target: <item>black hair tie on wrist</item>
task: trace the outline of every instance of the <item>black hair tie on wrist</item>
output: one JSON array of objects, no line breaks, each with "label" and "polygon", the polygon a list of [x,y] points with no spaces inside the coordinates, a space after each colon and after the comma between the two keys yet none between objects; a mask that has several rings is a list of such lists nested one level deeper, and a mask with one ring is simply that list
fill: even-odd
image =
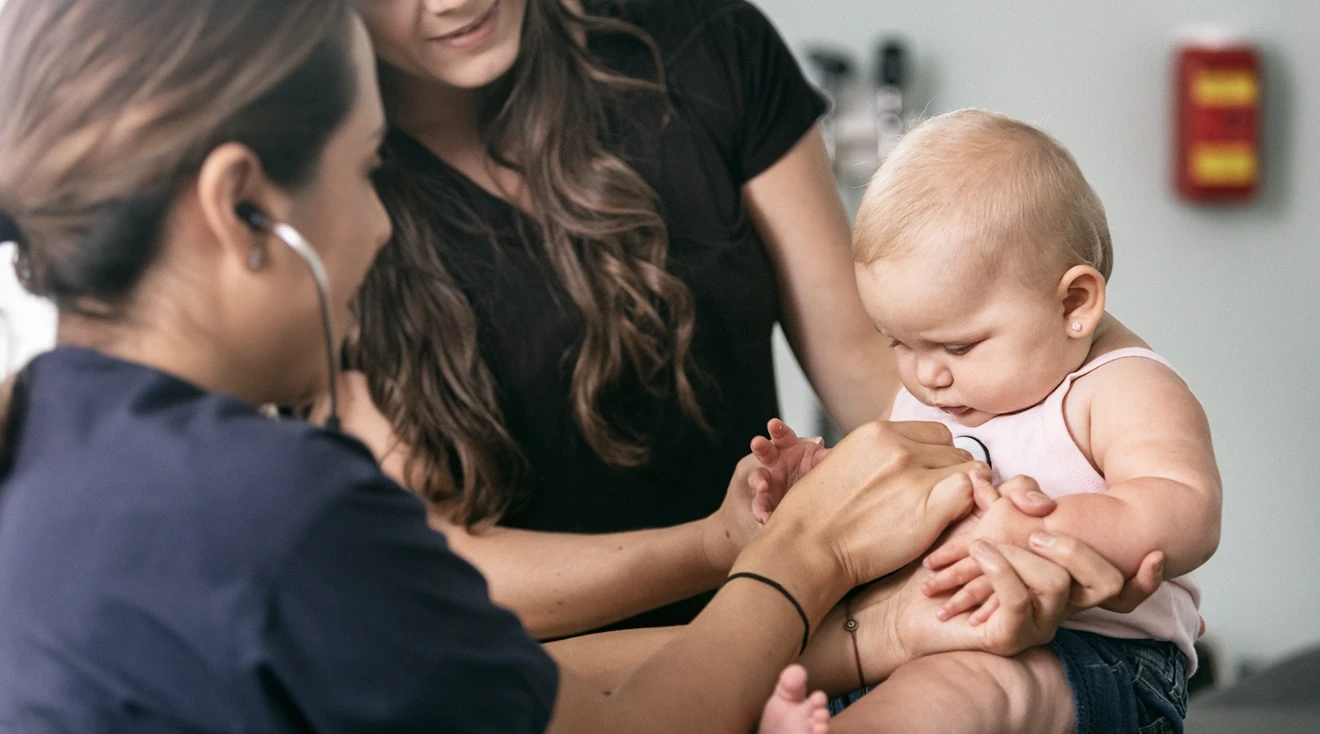
[{"label": "black hair tie on wrist", "polygon": [[13,217],[6,211],[0,209],[0,243],[7,242],[13,242],[19,245],[24,244],[22,233]]},{"label": "black hair tie on wrist", "polygon": [[770,586],[784,596],[793,606],[799,615],[804,625],[804,631],[799,656],[805,652],[808,644],[810,632],[810,624],[809,619],[803,607],[783,585],[769,578],[754,573],[740,572],[728,576],[722,584],[721,588],[733,580],[740,578],[745,578],[754,580]]}]

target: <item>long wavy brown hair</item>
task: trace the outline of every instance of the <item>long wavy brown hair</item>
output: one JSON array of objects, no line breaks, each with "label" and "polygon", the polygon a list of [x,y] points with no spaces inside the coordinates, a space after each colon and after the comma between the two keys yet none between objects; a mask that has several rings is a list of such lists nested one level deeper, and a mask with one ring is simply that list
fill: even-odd
[{"label": "long wavy brown hair", "polygon": [[[636,468],[650,459],[645,430],[608,415],[601,397],[628,375],[653,397],[676,397],[686,416],[708,432],[693,386],[697,371],[690,354],[696,310],[687,285],[666,270],[668,235],[656,195],[644,179],[609,147],[611,112],[622,97],[649,93],[665,100],[662,58],[652,39],[631,23],[579,13],[560,0],[528,0],[520,57],[509,72],[487,91],[480,114],[480,129],[489,158],[520,175],[528,192],[536,228],[520,227],[523,243],[539,249],[583,318],[584,335],[572,374],[571,401],[574,418],[590,447],[610,465]],[[470,527],[499,518],[512,507],[528,477],[528,466],[502,415],[495,378],[478,349],[478,318],[437,245],[450,237],[498,236],[491,226],[433,176],[398,165],[378,184],[396,231],[368,276],[355,304],[361,328],[350,358],[366,374],[373,399],[391,421],[397,439],[409,447],[404,476],[418,493],[451,511],[453,519]],[[600,33],[627,37],[647,48],[654,65],[654,78],[635,78],[607,68],[588,50],[585,39]]]}]

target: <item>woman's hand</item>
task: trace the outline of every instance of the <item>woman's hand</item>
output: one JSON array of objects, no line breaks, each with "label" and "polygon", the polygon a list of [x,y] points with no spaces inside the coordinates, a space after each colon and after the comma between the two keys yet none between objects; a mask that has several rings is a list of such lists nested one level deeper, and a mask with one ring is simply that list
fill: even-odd
[{"label": "woman's hand", "polygon": [[705,548],[714,568],[726,573],[743,549],[754,539],[788,490],[830,453],[819,439],[802,439],[779,419],[772,419],[768,425],[769,439],[759,435],[751,441],[752,453],[738,462],[720,508],[704,521]]},{"label": "woman's hand", "polygon": [[[1125,580],[1119,570],[1108,563],[1103,575],[1094,575],[1084,578],[1074,573],[1068,612],[1069,616],[1096,607],[1120,613],[1130,613],[1156,592],[1164,580],[1164,554],[1160,551],[1153,551],[1144,558],[1135,577]],[[1077,558],[1089,555],[1099,558],[1098,554],[1080,541],[1068,536],[1037,533],[1031,538],[1031,548],[1034,553],[1071,569],[1079,562]]]},{"label": "woman's hand", "polygon": [[[966,531],[953,536],[923,560],[923,566],[937,573],[923,584],[923,592],[930,597],[941,593],[948,598],[939,614],[942,620],[952,618],[966,611],[977,610],[970,620],[975,624],[983,623],[993,612],[998,602],[994,596],[991,581],[985,574],[971,552],[976,541],[981,540],[1028,549],[1030,536],[1035,532],[1045,530],[1045,519],[1037,514],[1025,512],[1018,508],[1010,496],[1001,497],[990,483],[973,475],[974,495],[977,499],[978,510],[972,515],[978,519]],[[1035,486],[1034,480],[1026,479],[1029,488]]]},{"label": "woman's hand", "polygon": [[[1041,492],[1036,480],[1021,475],[995,488],[990,483],[973,476],[974,491],[977,507],[968,523],[961,526],[922,562],[925,567],[938,573],[927,580],[923,589],[929,596],[962,588],[947,600],[944,610],[948,618],[982,605],[972,619],[978,623],[983,622],[995,608],[992,591],[979,566],[969,555],[974,540],[984,539],[1030,549],[1046,557],[1055,537],[1042,531],[1038,520],[1053,512],[1057,504]],[[1111,575],[1093,578],[1099,585],[1091,588],[1077,578],[1070,601],[1069,615],[1096,606],[1122,613],[1130,612],[1152,595],[1162,581],[1164,555],[1158,550],[1145,556],[1137,576],[1125,581],[1115,566]],[[981,519],[1016,518],[1008,525],[1016,525],[1019,530],[992,532],[977,526]],[[1075,551],[1076,539],[1062,539],[1064,558]]]},{"label": "woman's hand", "polygon": [[[843,590],[888,573],[910,562],[929,546],[949,524],[966,514],[973,507],[970,471],[988,473],[988,466],[970,461],[970,455],[952,446],[952,436],[944,426],[932,423],[872,423],[850,434],[784,498],[765,527],[764,539],[775,541],[763,551],[779,555],[782,566],[785,551],[791,548],[794,557],[808,564],[819,561],[815,596],[834,594],[831,603],[842,595]],[[734,569],[740,569],[749,558],[746,552]]]},{"label": "woman's hand", "polygon": [[[916,564],[860,590],[850,603],[841,604],[823,622],[802,660],[809,670],[815,685],[837,694],[882,682],[901,665],[931,654],[968,649],[1008,656],[1049,641],[1066,615],[1072,586],[1068,569],[1019,548],[985,543],[986,550],[974,552],[1001,603],[986,623],[973,625],[968,612],[944,623],[936,616],[944,598],[927,596],[921,588],[932,572]],[[1082,557],[1086,551],[1078,551],[1073,564],[1084,578],[1105,577],[1105,564],[1097,555]],[[856,624],[852,639],[845,625],[848,619],[847,608]]]},{"label": "woman's hand", "polygon": [[[919,601],[906,588],[902,596],[910,602],[898,615],[898,645],[915,659],[933,653],[957,650],[979,650],[1007,657],[1049,641],[1067,615],[1072,594],[1072,580],[1068,570],[1026,550],[1010,544],[977,541],[972,545],[972,557],[993,589],[991,601],[977,609],[961,613],[945,621],[941,621],[942,604],[948,600],[948,594],[931,596],[921,591]],[[1108,581],[1110,567],[1097,555],[1092,554],[1081,573]],[[908,586],[920,587],[929,579],[930,571],[921,567],[909,578]]]},{"label": "woman's hand", "polygon": [[761,532],[762,524],[753,517],[753,499],[755,494],[750,479],[761,463],[754,456],[748,455],[739,461],[726,491],[726,495],[720,507],[710,516],[703,521],[703,544],[711,566],[722,574],[726,574],[740,553]]},{"label": "woman's hand", "polygon": [[[1073,538],[1058,536],[1050,543],[1030,551],[1012,546],[988,544],[988,550],[972,551],[982,571],[993,587],[998,605],[984,622],[974,624],[969,612],[942,623],[937,615],[948,595],[929,596],[922,588],[934,573],[916,564],[862,589],[850,603],[837,606],[823,622],[802,659],[816,684],[838,694],[858,688],[859,680],[852,645],[857,644],[863,667],[862,679],[869,685],[885,680],[899,665],[929,654],[958,650],[974,650],[1009,655],[1050,640],[1063,620],[1080,609],[1100,606],[1117,611],[1131,610],[1150,596],[1162,583],[1160,560],[1156,553],[1146,559],[1138,575],[1125,583],[1119,571],[1092,549]],[[1053,503],[1021,483],[1004,493],[1023,512],[1048,514]],[[855,644],[845,629],[847,605],[857,623]]]},{"label": "woman's hand", "polygon": [[963,613],[943,623],[936,614],[947,595],[928,596],[921,588],[932,572],[923,568],[917,569],[895,597],[902,606],[895,614],[898,646],[911,659],[937,652],[976,650],[1007,656],[1050,641],[1064,619],[1080,610],[1102,605],[1127,605],[1145,600],[1159,585],[1158,564],[1148,558],[1137,578],[1126,584],[1117,568],[1093,549],[1071,537],[1058,536],[1046,547],[1029,550],[1009,545],[976,541],[971,555],[994,587],[995,609]]},{"label": "woman's hand", "polygon": [[[972,624],[968,613],[943,623],[936,617],[943,600],[923,594],[922,586],[932,573],[916,564],[860,590],[852,600],[841,604],[825,619],[802,658],[815,684],[837,694],[882,682],[903,664],[931,654],[959,650],[978,650],[1006,656],[1049,641],[1065,616],[1071,587],[1067,570],[1013,546],[996,546],[986,543],[987,550],[973,555],[984,564],[986,578],[993,583],[997,598],[1004,600],[986,624]],[[856,631],[848,632],[849,609]]]}]

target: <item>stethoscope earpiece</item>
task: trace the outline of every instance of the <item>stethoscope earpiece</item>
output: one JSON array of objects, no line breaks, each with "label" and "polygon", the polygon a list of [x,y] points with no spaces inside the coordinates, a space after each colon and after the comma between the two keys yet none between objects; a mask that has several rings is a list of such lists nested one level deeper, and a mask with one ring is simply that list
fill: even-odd
[{"label": "stethoscope earpiece", "polygon": [[338,415],[337,386],[338,363],[333,342],[333,331],[330,306],[328,277],[321,258],[297,230],[286,223],[273,223],[266,213],[250,202],[240,202],[235,209],[236,215],[255,232],[273,235],[291,249],[305,262],[312,274],[316,285],[323,324],[329,382],[328,388],[330,400],[328,417],[325,423],[325,429],[338,431],[340,427]]},{"label": "stethoscope earpiece", "polygon": [[257,232],[265,232],[268,230],[269,220],[263,211],[249,202],[240,202],[236,207],[236,215],[253,230]]}]

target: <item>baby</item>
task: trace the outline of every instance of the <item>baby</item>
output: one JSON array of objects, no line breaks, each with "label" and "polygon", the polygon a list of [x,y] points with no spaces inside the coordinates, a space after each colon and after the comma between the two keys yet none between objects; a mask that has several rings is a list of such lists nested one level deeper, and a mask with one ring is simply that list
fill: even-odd
[{"label": "baby", "polygon": [[[1058,142],[1030,125],[996,114],[969,109],[929,120],[904,138],[872,181],[859,212],[854,239],[855,272],[864,307],[880,332],[892,341],[903,386],[895,400],[891,419],[941,422],[971,447],[984,451],[998,482],[1027,474],[1059,505],[1045,518],[1028,517],[1007,500],[995,501],[974,526],[949,541],[925,560],[926,593],[948,595],[941,619],[970,614],[974,623],[990,618],[999,604],[967,551],[977,537],[1028,547],[1062,533],[1084,541],[1131,578],[1151,551],[1163,551],[1166,583],[1130,615],[1092,609],[1072,616],[1049,645],[1008,659],[977,652],[944,653],[911,663],[853,705],[842,718],[898,731],[1182,731],[1188,675],[1196,668],[1199,591],[1189,574],[1214,554],[1220,533],[1221,487],[1204,410],[1172,367],[1104,310],[1113,251],[1104,210],[1070,154]],[[783,463],[814,463],[823,452],[777,423],[771,440],[757,439],[753,448],[767,465],[752,480],[760,489]]]}]

